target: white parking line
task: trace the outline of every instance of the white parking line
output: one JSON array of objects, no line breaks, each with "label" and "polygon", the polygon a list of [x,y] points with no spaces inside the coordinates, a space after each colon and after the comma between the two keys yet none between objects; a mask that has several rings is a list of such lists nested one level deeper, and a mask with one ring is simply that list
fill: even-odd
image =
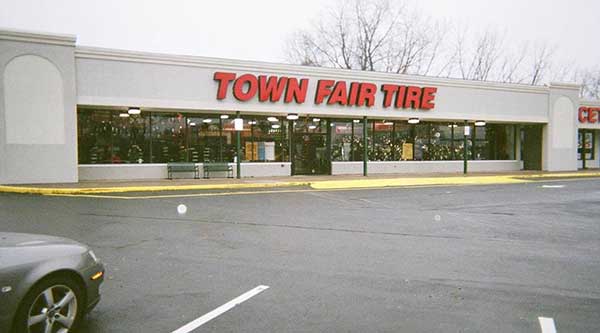
[{"label": "white parking line", "polygon": [[563,188],[566,186],[564,185],[543,185],[540,187],[545,188]]},{"label": "white parking line", "polygon": [[231,309],[236,306],[240,304],[254,296],[269,288],[269,286],[263,285],[259,285],[259,286],[235,298],[210,312],[198,318],[176,330],[171,333],[188,333]]},{"label": "white parking line", "polygon": [[556,333],[556,330],[553,318],[542,317],[538,317],[541,328],[542,333]]}]

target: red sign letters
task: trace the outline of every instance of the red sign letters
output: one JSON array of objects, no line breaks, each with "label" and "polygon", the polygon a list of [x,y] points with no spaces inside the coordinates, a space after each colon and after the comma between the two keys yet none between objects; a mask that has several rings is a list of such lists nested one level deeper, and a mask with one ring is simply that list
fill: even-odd
[{"label": "red sign letters", "polygon": [[600,123],[600,107],[591,107],[581,106],[578,111],[578,119],[580,123]]},{"label": "red sign letters", "polygon": [[[256,97],[261,102],[279,102],[282,98],[285,103],[293,102],[300,104],[305,102],[308,91],[309,79],[305,78],[299,79],[291,77],[244,74],[239,76],[235,73],[227,72],[215,72],[213,79],[218,82],[217,99],[222,100],[226,98],[230,87],[235,98],[240,101],[248,101]],[[329,80],[318,80],[313,100],[316,105],[322,104],[343,106],[372,107],[376,102],[378,88],[376,84],[365,82],[352,82]],[[427,87],[407,86],[391,84],[382,84],[379,89],[383,96],[382,106],[386,108],[393,107],[399,109],[409,108],[414,109],[429,110],[435,107],[434,101],[437,88],[433,87]]]}]

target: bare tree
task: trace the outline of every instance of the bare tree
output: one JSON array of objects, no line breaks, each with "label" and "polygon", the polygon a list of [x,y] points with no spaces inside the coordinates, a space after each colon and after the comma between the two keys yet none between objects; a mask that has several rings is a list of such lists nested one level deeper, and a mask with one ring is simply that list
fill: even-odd
[{"label": "bare tree", "polygon": [[524,43],[511,50],[505,49],[498,64],[496,76],[498,81],[506,83],[521,83],[527,79],[523,73],[522,68],[527,57],[529,47],[527,43]]},{"label": "bare tree", "polygon": [[498,33],[488,30],[471,40],[469,37],[467,29],[457,31],[455,46],[456,49],[455,54],[460,77],[464,79],[473,80],[488,80],[496,64],[500,59],[503,47],[503,39]]},{"label": "bare tree", "polygon": [[593,99],[600,99],[600,67],[595,69],[587,69],[582,71],[581,76],[579,82],[582,86],[581,96],[584,98]]},{"label": "bare tree", "polygon": [[326,12],[326,16],[317,21],[309,32],[296,33],[287,47],[288,57],[295,63],[341,68],[416,74],[428,74],[433,68],[443,41],[443,29],[438,23],[430,24],[417,11],[409,12],[407,7],[396,2],[392,3],[386,0],[369,1],[355,0],[351,2],[342,2]]},{"label": "bare tree", "polygon": [[533,51],[532,66],[528,76],[528,83],[532,85],[538,85],[542,80],[550,69],[551,67],[551,60],[554,52],[554,48],[549,46],[545,43],[544,43],[537,46]]},{"label": "bare tree", "polygon": [[[339,0],[334,6],[328,8],[320,18],[313,23],[310,29],[296,32],[289,41],[286,48],[288,59],[295,63],[310,66],[317,66],[408,74],[428,75],[450,77],[472,80],[539,85],[547,79],[577,82],[583,84],[582,95],[593,98],[599,98],[600,82],[600,69],[575,71],[570,63],[553,63],[555,48],[543,42],[534,46],[526,42],[518,42],[505,38],[506,34],[490,29],[480,32],[472,32],[463,27],[452,26],[447,22],[434,20],[424,16],[416,9],[399,2],[387,0]],[[449,37],[453,32],[454,38]]]}]

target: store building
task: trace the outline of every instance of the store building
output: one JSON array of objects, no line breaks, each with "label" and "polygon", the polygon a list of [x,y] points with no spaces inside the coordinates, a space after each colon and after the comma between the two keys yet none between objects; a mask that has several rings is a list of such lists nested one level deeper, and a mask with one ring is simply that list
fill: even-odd
[{"label": "store building", "polygon": [[[0,36],[0,184],[76,182],[80,180],[167,178],[167,162],[213,163],[224,162],[235,164],[239,134],[241,177],[330,174],[462,172],[465,151],[470,171],[500,171],[533,170],[564,171],[599,167],[600,101],[579,101],[579,85],[553,83],[547,86],[533,86],[309,67],[258,62],[113,50],[77,46],[74,36],[2,30]],[[464,143],[465,123],[469,132],[466,149]],[[241,118],[244,125],[236,128],[234,118]]]}]

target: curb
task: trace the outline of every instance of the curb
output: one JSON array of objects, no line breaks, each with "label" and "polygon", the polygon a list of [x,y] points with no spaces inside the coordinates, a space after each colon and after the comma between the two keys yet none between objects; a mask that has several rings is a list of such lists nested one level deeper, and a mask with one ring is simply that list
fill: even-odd
[{"label": "curb", "polygon": [[438,185],[483,185],[524,183],[547,179],[558,179],[591,178],[600,177],[600,172],[586,173],[576,173],[557,173],[521,175],[470,176],[394,178],[370,179],[334,180],[291,182],[259,183],[227,184],[183,185],[130,186],[112,187],[68,188],[6,186],[0,185],[0,193],[38,194],[45,195],[79,195],[136,192],[152,192],[198,190],[225,190],[294,187],[308,186],[314,189],[338,189],[361,188],[371,188]]},{"label": "curb", "polygon": [[287,187],[310,186],[311,182],[279,182],[273,183],[229,184],[197,185],[178,185],[156,186],[132,186],[114,187],[92,188],[58,188],[7,186],[0,185],[0,193],[38,194],[45,195],[101,194],[114,193],[139,192],[181,191],[184,190],[214,190],[237,189],[249,189],[268,188]]}]

